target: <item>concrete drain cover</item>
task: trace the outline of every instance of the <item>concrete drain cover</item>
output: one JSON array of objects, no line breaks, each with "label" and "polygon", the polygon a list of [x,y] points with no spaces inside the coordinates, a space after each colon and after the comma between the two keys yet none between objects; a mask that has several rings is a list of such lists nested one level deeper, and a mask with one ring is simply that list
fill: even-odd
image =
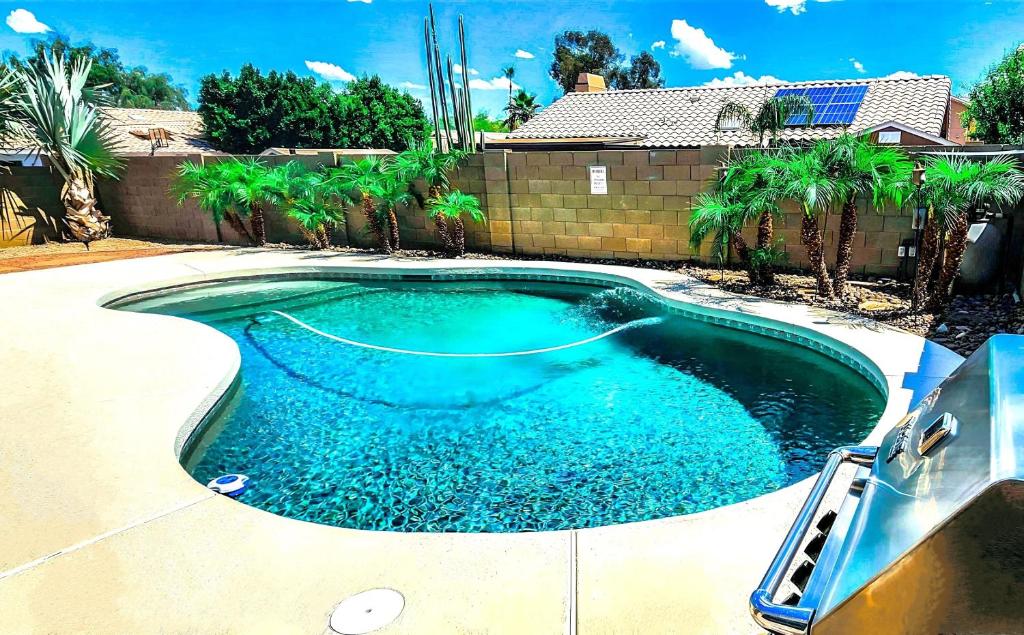
[{"label": "concrete drain cover", "polygon": [[330,617],[329,625],[332,630],[342,635],[360,635],[374,631],[388,625],[398,618],[404,608],[404,596],[395,590],[384,588],[363,591],[344,600],[335,608]]}]

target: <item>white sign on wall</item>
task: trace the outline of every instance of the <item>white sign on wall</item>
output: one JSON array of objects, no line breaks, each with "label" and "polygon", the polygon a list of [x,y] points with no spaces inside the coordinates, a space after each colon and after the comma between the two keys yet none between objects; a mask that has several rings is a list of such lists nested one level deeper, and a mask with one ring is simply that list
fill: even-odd
[{"label": "white sign on wall", "polygon": [[596,166],[589,166],[590,184],[590,193],[603,195],[608,193],[607,188],[607,166]]}]

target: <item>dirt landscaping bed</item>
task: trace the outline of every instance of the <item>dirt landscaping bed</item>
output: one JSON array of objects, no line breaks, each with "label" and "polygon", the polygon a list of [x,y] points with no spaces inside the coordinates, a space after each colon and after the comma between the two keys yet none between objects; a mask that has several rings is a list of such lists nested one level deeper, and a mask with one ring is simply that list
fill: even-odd
[{"label": "dirt landscaping bed", "polygon": [[26,271],[123,259],[145,257],[205,249],[219,249],[224,247],[220,245],[169,243],[127,238],[108,238],[91,244],[88,250],[80,243],[64,243],[56,242],[0,249],[0,274]]}]

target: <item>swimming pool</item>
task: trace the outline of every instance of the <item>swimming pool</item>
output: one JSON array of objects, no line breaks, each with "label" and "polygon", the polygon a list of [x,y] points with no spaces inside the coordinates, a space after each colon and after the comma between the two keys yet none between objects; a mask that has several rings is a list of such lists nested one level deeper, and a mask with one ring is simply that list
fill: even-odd
[{"label": "swimming pool", "polygon": [[768,493],[815,473],[827,448],[863,439],[883,411],[883,398],[866,379],[836,361],[793,344],[674,315],[649,295],[626,288],[524,281],[356,281],[283,279],[217,283],[150,297],[119,308],[180,316],[206,323],[236,340],[243,356],[239,385],[212,420],[188,443],[181,461],[202,484],[224,473],[246,473],[252,480],[242,502],[285,516],[343,527],[398,531],[516,532],[591,527],[699,512]]}]

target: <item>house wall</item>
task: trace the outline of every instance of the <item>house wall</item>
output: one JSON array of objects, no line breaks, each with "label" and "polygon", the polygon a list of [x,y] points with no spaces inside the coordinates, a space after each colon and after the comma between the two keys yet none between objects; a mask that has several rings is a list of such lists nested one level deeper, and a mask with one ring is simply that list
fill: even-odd
[{"label": "house wall", "polygon": [[951,98],[947,113],[946,130],[947,128],[946,138],[953,142],[961,145],[965,145],[970,141],[968,133],[961,121],[961,114],[967,110],[967,104],[959,99]]},{"label": "house wall", "polygon": [[63,207],[60,200],[61,181],[52,175],[49,168],[37,167],[5,166],[0,171],[0,248],[36,244],[61,238],[60,220],[63,214]]}]

